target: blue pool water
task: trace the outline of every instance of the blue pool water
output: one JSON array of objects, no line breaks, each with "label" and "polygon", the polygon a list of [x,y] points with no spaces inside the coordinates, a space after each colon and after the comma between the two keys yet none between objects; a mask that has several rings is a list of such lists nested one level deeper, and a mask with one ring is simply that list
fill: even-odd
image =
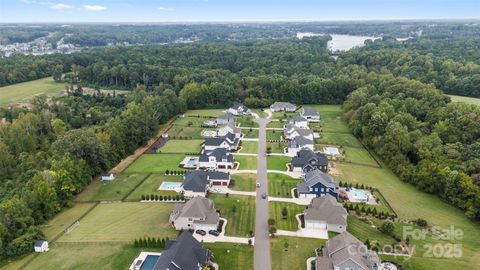
[{"label": "blue pool water", "polygon": [[141,270],[153,270],[154,267],[159,257],[160,256],[152,255],[147,255],[147,256],[144,261],[140,269]]},{"label": "blue pool water", "polygon": [[367,194],[364,190],[360,190],[358,189],[352,188],[351,191],[352,192],[355,199],[360,200],[367,200]]},{"label": "blue pool water", "polygon": [[175,190],[173,189],[178,188],[182,185],[181,184],[180,182],[162,182],[162,183],[159,189],[164,190]]}]

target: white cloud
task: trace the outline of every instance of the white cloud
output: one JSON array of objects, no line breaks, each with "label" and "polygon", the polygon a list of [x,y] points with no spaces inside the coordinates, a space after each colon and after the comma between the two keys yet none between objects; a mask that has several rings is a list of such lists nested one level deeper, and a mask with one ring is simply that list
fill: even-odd
[{"label": "white cloud", "polygon": [[64,10],[72,8],[72,6],[70,5],[65,4],[61,3],[58,3],[51,6],[52,9],[60,10]]},{"label": "white cloud", "polygon": [[86,10],[93,11],[103,11],[107,9],[106,7],[98,5],[84,5],[84,7]]},{"label": "white cloud", "polygon": [[158,10],[165,11],[173,11],[174,9],[173,8],[163,7],[158,7]]}]

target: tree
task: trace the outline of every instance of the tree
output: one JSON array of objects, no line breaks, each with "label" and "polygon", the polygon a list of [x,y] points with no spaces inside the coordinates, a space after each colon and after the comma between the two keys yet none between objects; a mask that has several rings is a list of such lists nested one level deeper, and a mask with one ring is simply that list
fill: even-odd
[{"label": "tree", "polygon": [[384,221],[379,228],[379,230],[383,233],[387,235],[393,235],[394,231],[395,228],[393,223],[389,221]]},{"label": "tree", "polygon": [[238,210],[237,209],[236,205],[233,205],[232,208],[232,213],[234,213]]},{"label": "tree", "polygon": [[282,212],[282,218],[285,219],[287,218],[288,214],[288,209],[285,207],[283,207]]},{"label": "tree", "polygon": [[284,243],[284,250],[287,251],[289,246],[288,242],[286,240]]},{"label": "tree", "polygon": [[63,65],[59,64],[58,64],[54,66],[52,70],[52,76],[55,81],[60,81],[62,78],[63,69]]}]

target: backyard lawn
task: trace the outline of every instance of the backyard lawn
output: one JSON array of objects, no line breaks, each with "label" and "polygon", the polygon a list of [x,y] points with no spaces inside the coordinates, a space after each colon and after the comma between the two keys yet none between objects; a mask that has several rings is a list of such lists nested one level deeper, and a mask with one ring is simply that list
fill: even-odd
[{"label": "backyard lawn", "polygon": [[[377,163],[373,158],[368,152],[367,150],[363,148],[346,147],[342,148],[344,149],[346,154],[345,161],[357,164],[379,167]],[[343,151],[340,148],[339,151]]]},{"label": "backyard lawn", "polygon": [[281,197],[290,198],[292,197],[292,193],[291,193],[293,188],[296,188],[297,184],[302,179],[298,179],[292,178],[286,175],[277,173],[268,173],[268,191],[270,195],[270,196],[277,197]]},{"label": "backyard lawn", "polygon": [[271,122],[267,124],[267,128],[283,128],[285,124],[287,124],[288,121],[286,120],[279,120],[281,121],[276,120],[272,120]]},{"label": "backyard lawn", "polygon": [[231,195],[227,198],[225,194],[212,194],[208,197],[213,200],[216,208],[220,211],[220,216],[227,219],[228,222],[224,233],[228,236],[232,236],[247,237],[251,231],[254,231],[255,225],[255,197],[251,196]]},{"label": "backyard lawn", "polygon": [[213,252],[213,261],[219,265],[219,269],[238,270],[253,269],[253,253],[254,247],[243,244],[239,245],[232,243],[205,243],[203,246]]},{"label": "backyard lawn", "polygon": [[[189,117],[185,117],[183,118],[177,118],[173,123],[174,125],[186,127],[201,127],[203,124],[205,120],[210,120],[207,118]],[[214,118],[210,119],[213,120],[213,119]]]},{"label": "backyard lawn", "polygon": [[42,232],[45,234],[47,240],[52,241],[52,239],[59,235],[59,234],[65,230],[72,224],[76,221],[84,214],[94,206],[94,203],[79,203],[70,208],[64,210],[58,214],[53,218],[49,220],[47,224],[41,227]]},{"label": "backyard lawn", "polygon": [[238,170],[256,170],[257,168],[257,164],[258,160],[257,156],[243,156],[235,155],[234,157],[235,161],[240,163]]},{"label": "backyard lawn", "polygon": [[272,170],[287,171],[287,167],[286,165],[291,162],[291,157],[283,156],[267,156],[267,168],[268,170]]},{"label": "backyard lawn", "polygon": [[287,143],[277,142],[267,142],[267,148],[270,147],[271,147],[271,152],[274,153],[284,153],[284,147],[285,149],[288,145]]},{"label": "backyard lawn", "polygon": [[126,173],[163,173],[167,170],[180,170],[179,164],[186,156],[183,154],[145,154],[141,156],[124,171]]},{"label": "backyard lawn", "polygon": [[251,129],[247,128],[245,129],[241,129],[241,131],[244,135],[245,138],[258,138],[259,134],[258,135],[259,131],[258,129]]},{"label": "backyard lawn", "polygon": [[225,113],[225,109],[200,109],[196,110],[190,110],[185,113],[186,116],[199,116],[212,117],[216,117],[221,115]]},{"label": "backyard lawn", "polygon": [[[296,217],[296,215],[301,213],[305,210],[306,206],[298,205],[293,203],[281,202],[269,202],[269,217],[275,219],[277,229],[283,230],[296,231],[299,229],[299,223]],[[283,208],[287,209],[287,216],[284,220],[282,213]]]},{"label": "backyard lawn", "polygon": [[269,140],[280,140],[283,134],[282,130],[266,130],[266,139]]},{"label": "backyard lawn", "polygon": [[316,143],[332,145],[345,146],[347,146],[359,148],[363,148],[363,147],[360,143],[352,134],[334,133],[329,133],[323,132],[321,133],[320,134],[320,138],[315,139]]},{"label": "backyard lawn", "polygon": [[169,182],[182,182],[182,176],[166,176],[161,173],[158,174],[152,174],[126,198],[126,201],[140,201],[142,195],[147,195],[151,194],[158,195],[177,195],[176,191],[161,190],[157,190],[164,181]]},{"label": "backyard lawn", "polygon": [[201,132],[205,129],[201,127],[188,127],[182,126],[174,125],[169,129],[168,134],[170,138],[185,137],[189,137],[193,139],[203,139],[202,135],[201,137]]},{"label": "backyard lawn", "polygon": [[230,177],[234,180],[234,186],[230,188],[233,190],[242,191],[255,191],[256,187],[257,176],[256,174],[248,173],[243,173],[241,174],[234,174]]},{"label": "backyard lawn", "polygon": [[[272,269],[279,270],[306,269],[306,260],[311,257],[315,257],[315,249],[322,247],[325,243],[325,240],[305,238],[281,236],[277,236],[270,240],[271,252]],[[289,248],[285,249],[285,241],[288,245]]]},{"label": "backyard lawn", "polygon": [[77,196],[75,200],[79,202],[109,201],[118,201],[122,200],[126,196],[139,184],[148,177],[148,173],[136,173],[132,174],[123,173],[115,175],[115,180],[111,181],[101,181],[98,179],[94,180],[84,191]]},{"label": "backyard lawn", "polygon": [[242,117],[237,117],[236,120],[237,124],[240,124],[240,127],[258,127],[258,123],[256,122],[254,117],[252,116],[240,116]]},{"label": "backyard lawn", "polygon": [[11,103],[18,102],[26,102],[36,95],[45,94],[48,96],[55,96],[59,95],[65,88],[65,84],[55,82],[51,76],[46,78],[40,79],[27,82],[19,83],[7,86],[0,87],[0,107]]},{"label": "backyard lawn", "polygon": [[241,150],[238,152],[242,153],[246,153],[257,154],[258,152],[258,142],[254,141],[242,141],[241,144]]},{"label": "backyard lawn", "polygon": [[151,237],[168,237],[172,239],[178,234],[168,223],[169,217],[173,208],[173,204],[165,203],[149,203],[131,202],[113,203],[101,203],[80,221],[80,225],[68,234],[65,234],[57,240],[60,242],[91,242],[114,241],[132,241],[136,238],[148,236]]},{"label": "backyard lawn", "polygon": [[157,150],[158,153],[198,153],[202,150],[201,144],[205,141],[200,139],[201,140],[168,140],[166,144],[162,147]]}]

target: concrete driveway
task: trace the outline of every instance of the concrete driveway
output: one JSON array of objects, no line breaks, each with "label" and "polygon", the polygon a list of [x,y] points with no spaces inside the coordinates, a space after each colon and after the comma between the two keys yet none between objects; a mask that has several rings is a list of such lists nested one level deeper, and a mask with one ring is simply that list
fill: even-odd
[{"label": "concrete driveway", "polygon": [[225,236],[225,229],[228,221],[226,219],[222,218],[220,219],[224,221],[224,223],[222,227],[222,231],[219,236],[214,236],[207,233],[204,237],[196,233],[193,234],[194,238],[201,242],[209,243],[222,242],[235,243],[244,244],[248,244],[249,239],[253,240],[252,241],[252,246],[254,243],[254,238],[236,237],[229,236]]}]

